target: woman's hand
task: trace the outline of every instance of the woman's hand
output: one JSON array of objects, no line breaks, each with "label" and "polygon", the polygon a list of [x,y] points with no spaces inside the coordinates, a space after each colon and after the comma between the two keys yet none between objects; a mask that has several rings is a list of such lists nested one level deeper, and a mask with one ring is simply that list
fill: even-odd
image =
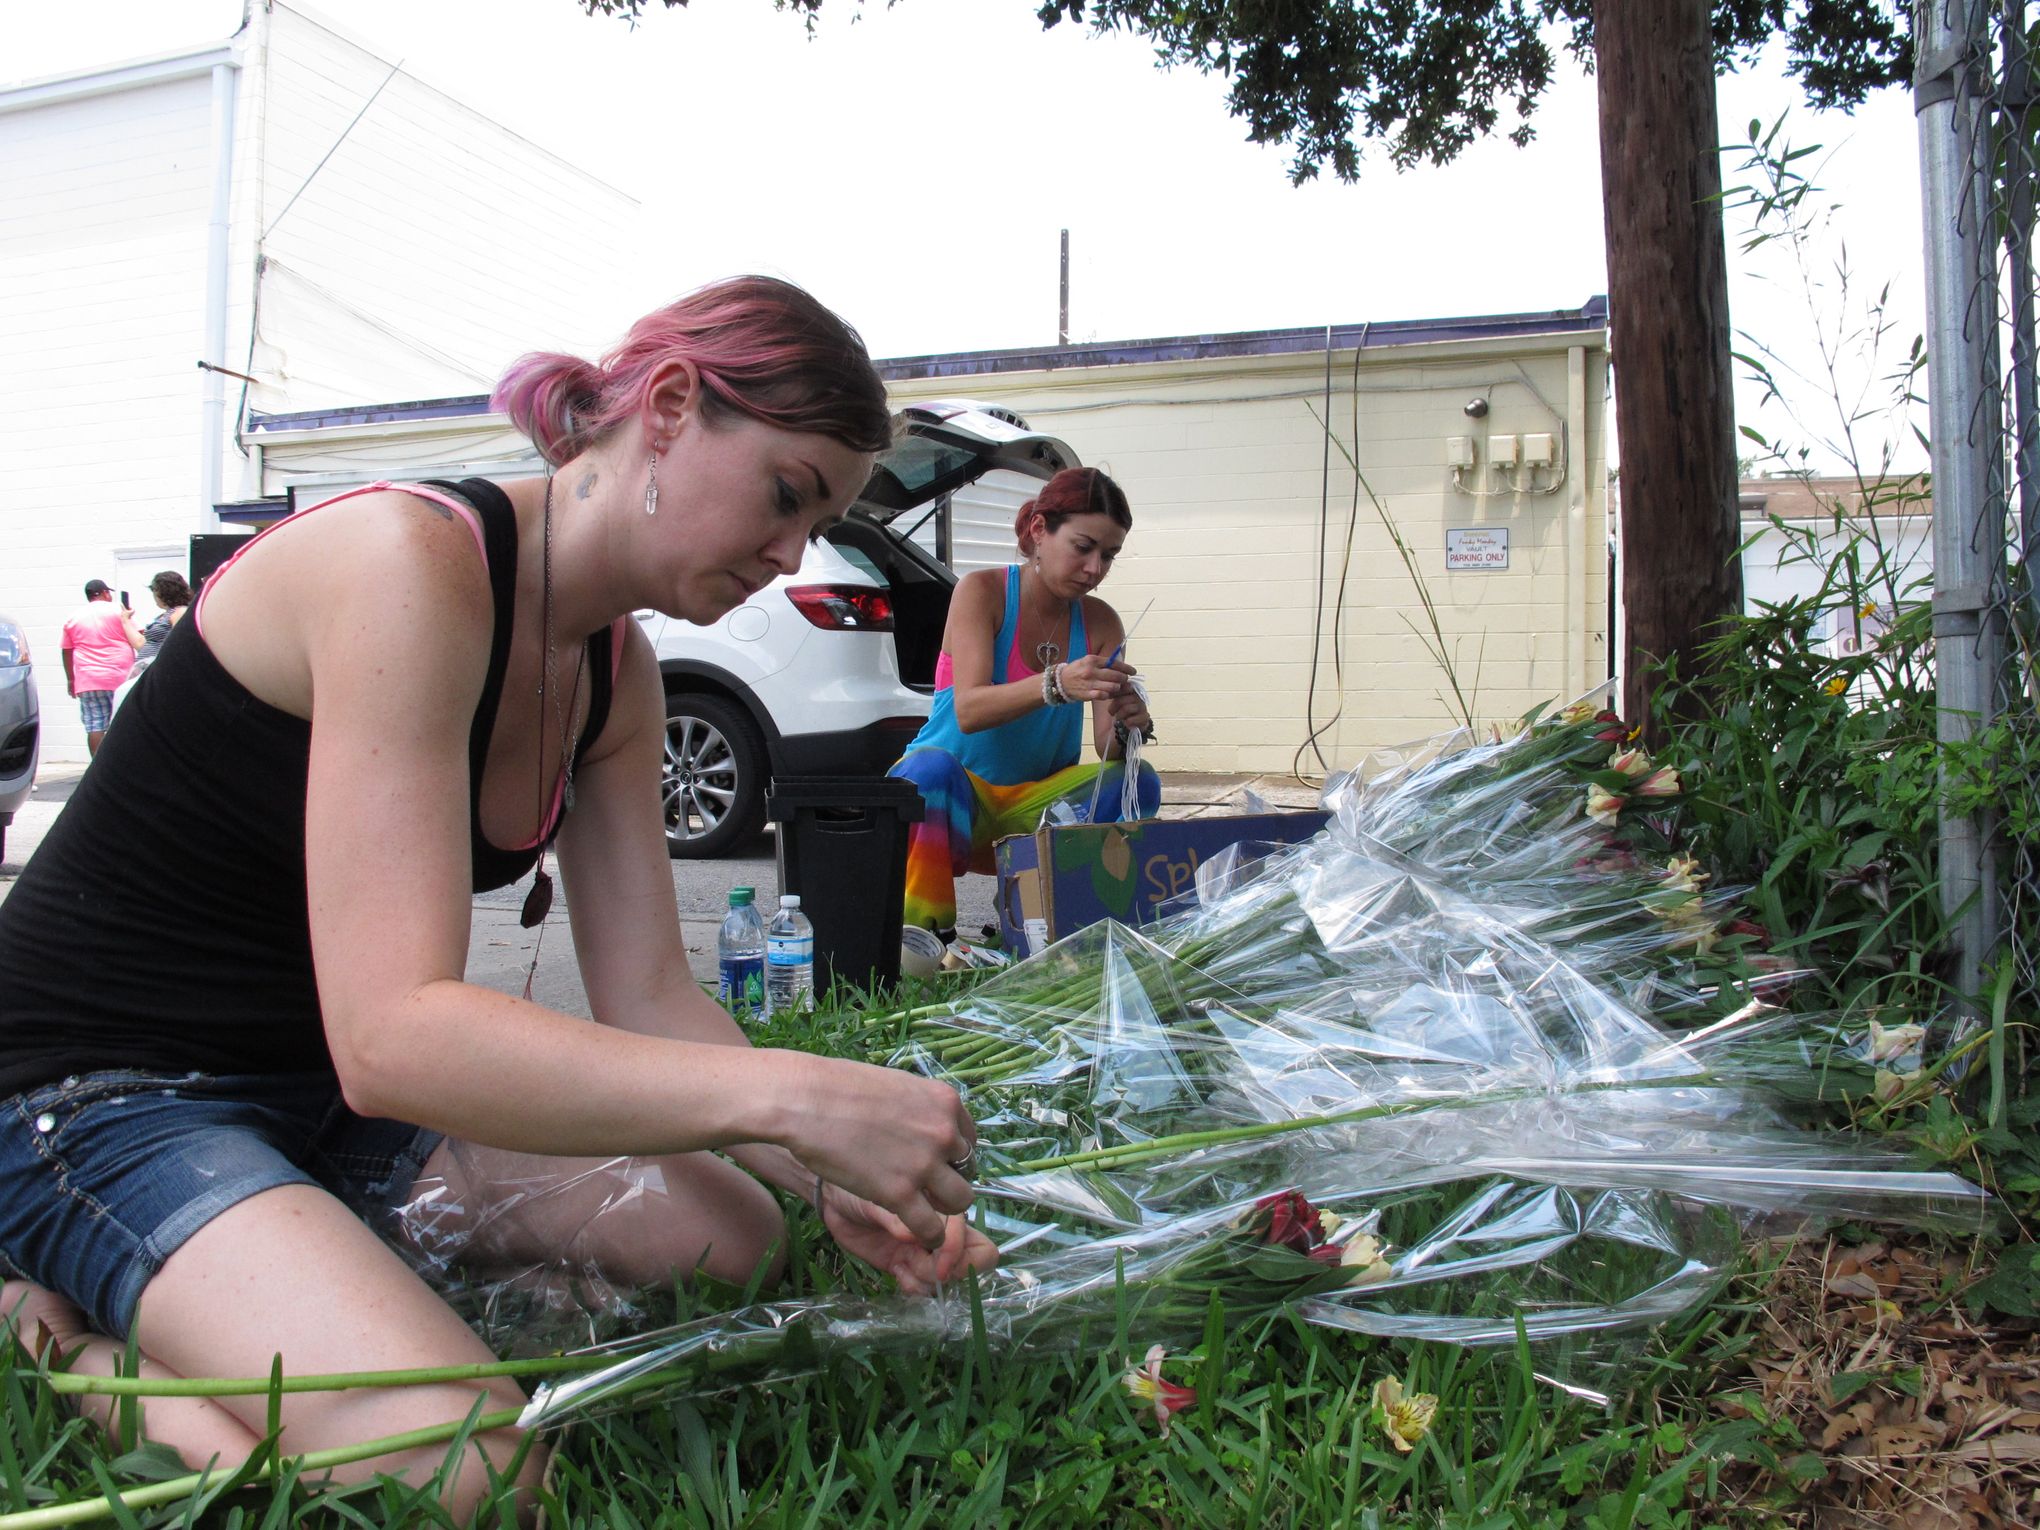
[{"label": "woman's hand", "polygon": [[1110,662],[1102,654],[1088,654],[1083,657],[1063,664],[1058,675],[1058,684],[1064,696],[1072,701],[1093,702],[1113,702],[1133,693],[1129,680],[1136,671],[1124,661]]},{"label": "woman's hand", "polygon": [[[1110,700],[1105,708],[1111,723],[1148,734],[1153,731],[1152,720],[1147,703],[1136,688],[1129,683],[1124,691]],[[1122,661],[1117,667],[1130,677],[1136,672]]]},{"label": "woman's hand", "polygon": [[939,1285],[960,1277],[967,1268],[987,1272],[998,1264],[998,1250],[983,1232],[973,1227],[961,1216],[948,1217],[940,1245],[932,1251],[921,1246],[912,1231],[894,1215],[838,1187],[826,1186],[822,1198],[822,1220],[840,1246],[870,1266],[893,1277],[903,1291],[915,1295],[931,1294]]},{"label": "woman's hand", "polygon": [[954,1165],[965,1163],[975,1149],[976,1129],[957,1092],[949,1086],[899,1069],[791,1053],[782,1055],[799,1063],[786,1103],[790,1118],[777,1138],[807,1170],[893,1214],[926,1251],[939,1251],[949,1235],[948,1219],[969,1209],[973,1189]]}]

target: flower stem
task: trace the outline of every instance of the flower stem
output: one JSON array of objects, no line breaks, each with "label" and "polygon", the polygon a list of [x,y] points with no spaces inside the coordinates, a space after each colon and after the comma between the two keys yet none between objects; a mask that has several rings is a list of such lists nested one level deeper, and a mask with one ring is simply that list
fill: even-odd
[{"label": "flower stem", "polygon": [[1019,1162],[1005,1172],[1013,1177],[1063,1168],[1115,1168],[1206,1147],[1231,1145],[1297,1132],[1417,1113],[1461,1109],[1554,1094],[1577,1094],[1629,1089],[1704,1086],[1719,1080],[1703,1073],[1647,1080],[1627,1079],[1592,1081],[1559,1088],[1527,1087],[1483,1092],[1479,1094],[1369,1106],[1352,1111],[1179,1134],[1144,1141]]},{"label": "flower stem", "polygon": [[390,1389],[501,1377],[542,1376],[590,1371],[614,1362],[614,1356],[571,1355],[431,1368],[285,1376],[274,1381],[268,1377],[230,1378],[155,1378],[84,1375],[51,1371],[45,1378],[51,1390],[61,1395],[95,1395],[145,1397],[220,1397],[266,1395],[274,1391],[288,1394],[373,1388]]}]

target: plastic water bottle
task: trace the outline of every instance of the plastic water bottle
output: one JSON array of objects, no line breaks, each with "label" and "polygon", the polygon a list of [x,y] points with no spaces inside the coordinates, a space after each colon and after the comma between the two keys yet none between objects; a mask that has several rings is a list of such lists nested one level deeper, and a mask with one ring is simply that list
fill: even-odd
[{"label": "plastic water bottle", "polygon": [[813,984],[814,936],[812,924],[800,910],[799,895],[781,895],[779,910],[765,931],[765,954],[767,1014],[788,1012],[811,1000]]},{"label": "plastic water bottle", "polygon": [[766,935],[764,921],[755,904],[754,889],[747,886],[733,887],[728,894],[728,911],[718,934],[719,983],[718,1002],[734,1015],[746,1010],[757,1016],[765,1013],[765,987],[764,978]]}]

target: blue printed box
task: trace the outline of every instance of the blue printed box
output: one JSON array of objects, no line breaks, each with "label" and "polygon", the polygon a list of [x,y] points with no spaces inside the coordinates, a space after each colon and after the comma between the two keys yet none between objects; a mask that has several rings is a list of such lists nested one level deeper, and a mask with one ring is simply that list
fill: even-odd
[{"label": "blue printed box", "polygon": [[1143,820],[1127,823],[1058,825],[1000,840],[994,848],[1002,942],[1017,959],[1107,917],[1135,926],[1152,918],[1158,906],[1194,889],[1198,867],[1214,855],[1241,841],[1271,846],[1291,845],[1314,836],[1328,820],[1325,811],[1301,811],[1241,816]]}]

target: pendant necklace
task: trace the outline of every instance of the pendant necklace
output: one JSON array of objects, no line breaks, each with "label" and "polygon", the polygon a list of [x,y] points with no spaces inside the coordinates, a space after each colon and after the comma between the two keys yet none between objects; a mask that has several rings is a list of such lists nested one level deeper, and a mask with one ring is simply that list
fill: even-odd
[{"label": "pendant necklace", "polygon": [[[552,694],[553,719],[560,732],[561,787],[560,818],[574,807],[573,775],[577,752],[570,730],[586,660],[586,645],[582,643],[571,695],[563,715],[555,666],[551,548],[553,481],[547,476],[543,515],[542,563],[543,575],[542,633],[544,648],[543,661],[537,692],[537,803],[542,841],[533,881],[522,908],[519,921],[524,929],[542,925],[554,901],[554,882],[546,867],[546,856],[558,834],[559,823],[550,819],[543,747],[548,689]],[[538,957],[536,948],[525,988],[528,998]]]},{"label": "pendant necklace", "polygon": [[[1036,645],[1034,650],[1037,661],[1037,672],[1045,671],[1058,661],[1061,655],[1060,644],[1050,641],[1042,641]],[[1024,601],[1021,616],[1024,626]]]}]

